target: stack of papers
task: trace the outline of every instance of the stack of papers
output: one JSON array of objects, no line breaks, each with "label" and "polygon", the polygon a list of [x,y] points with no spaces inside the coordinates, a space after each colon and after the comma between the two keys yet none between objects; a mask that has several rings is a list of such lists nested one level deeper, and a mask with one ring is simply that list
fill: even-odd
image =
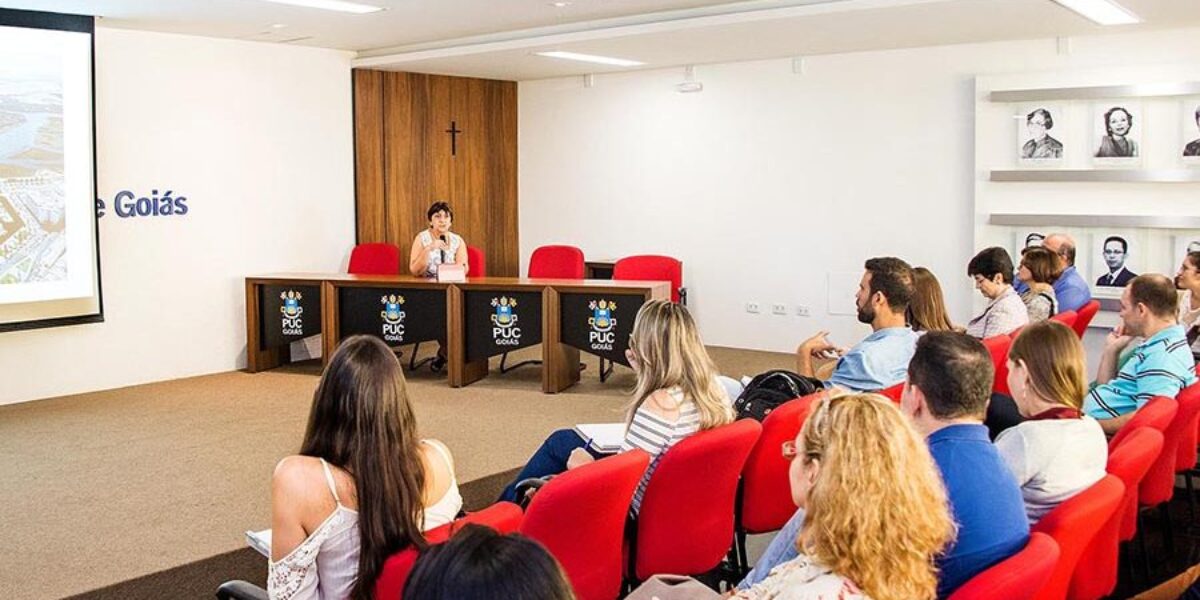
[{"label": "stack of papers", "polygon": [[619,452],[625,436],[626,424],[622,423],[582,424],[576,425],[574,429],[593,451],[605,454],[613,454]]}]

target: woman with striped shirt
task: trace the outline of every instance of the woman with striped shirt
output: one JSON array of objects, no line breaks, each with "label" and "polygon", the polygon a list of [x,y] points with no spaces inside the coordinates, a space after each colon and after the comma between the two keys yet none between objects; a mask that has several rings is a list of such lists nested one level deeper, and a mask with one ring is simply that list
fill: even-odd
[{"label": "woman with striped shirt", "polygon": [[[646,484],[666,450],[691,434],[732,422],[734,415],[727,396],[717,379],[717,371],[702,342],[696,325],[689,312],[681,305],[658,300],[645,303],[637,313],[626,356],[637,377],[633,399],[627,411],[627,428],[622,450],[641,449],[651,454],[651,462],[635,493],[633,511],[637,513]],[[600,458],[572,428],[555,432],[544,442],[515,480],[502,494],[501,500],[516,501],[516,483],[525,479],[556,474]]]}]

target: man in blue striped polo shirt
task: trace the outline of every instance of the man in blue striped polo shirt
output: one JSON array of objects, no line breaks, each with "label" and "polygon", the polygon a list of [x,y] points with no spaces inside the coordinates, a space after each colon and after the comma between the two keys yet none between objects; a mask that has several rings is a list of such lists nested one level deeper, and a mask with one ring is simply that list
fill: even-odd
[{"label": "man in blue striped polo shirt", "polygon": [[[1085,413],[1098,420],[1105,432],[1111,435],[1121,428],[1143,406],[1154,396],[1175,397],[1181,389],[1196,382],[1195,361],[1188,346],[1184,330],[1177,322],[1177,292],[1170,278],[1157,274],[1144,274],[1135,278],[1127,285],[1122,294],[1120,316],[1123,322],[1108,337],[1098,370],[1096,384],[1086,397],[1083,406]],[[1119,365],[1119,356],[1135,337],[1144,339],[1124,365]]]}]

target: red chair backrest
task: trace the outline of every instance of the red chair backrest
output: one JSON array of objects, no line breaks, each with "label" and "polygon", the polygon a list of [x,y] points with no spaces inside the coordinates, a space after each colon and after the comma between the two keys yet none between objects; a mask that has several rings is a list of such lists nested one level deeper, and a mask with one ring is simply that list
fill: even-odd
[{"label": "red chair backrest", "polygon": [[1107,472],[1121,480],[1124,487],[1122,498],[1117,509],[1109,519],[1100,525],[1095,536],[1082,554],[1078,563],[1081,567],[1077,569],[1071,580],[1068,598],[1072,600],[1098,600],[1108,595],[1115,589],[1118,577],[1119,542],[1132,538],[1136,528],[1137,494],[1139,482],[1161,452],[1163,437],[1161,433],[1148,427],[1142,427],[1127,436],[1121,444],[1108,458]]},{"label": "red chair backrest", "polygon": [[1197,429],[1200,425],[1200,408],[1195,408],[1196,403],[1200,402],[1200,381],[1183,389],[1177,397],[1180,413],[1192,412],[1191,419],[1194,423],[1189,427],[1186,423],[1182,423],[1177,443],[1175,471],[1180,472],[1188,470],[1195,466],[1197,455]]},{"label": "red chair backrest", "polygon": [[636,524],[636,559],[632,575],[641,580],[657,573],[688,575],[702,574],[716,567],[726,555],[734,535],[734,507],[738,480],[746,459],[763,429],[754,419],[743,419],[730,424],[694,434],[676,444],[663,454],[646,487]]},{"label": "red chair backrest", "polygon": [[798,509],[792,499],[788,473],[790,461],[783,457],[781,449],[784,442],[795,439],[808,415],[812,404],[823,392],[800,397],[778,406],[763,420],[761,434],[746,460],[742,473],[741,528],[748,533],[755,534],[779,530]]},{"label": "red chair backrest", "polygon": [[528,270],[528,278],[583,279],[585,274],[585,262],[583,252],[577,247],[565,245],[547,245],[535,249],[530,258]]},{"label": "red chair backrest", "polygon": [[1190,393],[1186,396],[1181,393],[1177,401],[1177,411],[1164,431],[1164,443],[1162,452],[1141,483],[1139,490],[1139,503],[1148,506],[1154,506],[1169,500],[1173,495],[1175,479],[1175,468],[1178,461],[1177,453],[1182,441],[1190,437],[1194,444],[1197,414],[1200,409],[1200,394]]},{"label": "red chair backrest", "polygon": [[390,275],[400,274],[401,270],[400,263],[400,251],[398,247],[392,244],[382,243],[366,243],[355,246],[350,256],[348,268],[348,274],[367,274]]},{"label": "red chair backrest", "polygon": [[[450,538],[452,534],[466,524],[472,523],[486,525],[503,534],[516,532],[521,522],[522,514],[518,506],[511,503],[498,503],[480,511],[472,513],[449,524],[425,532],[426,541],[431,545],[444,542]],[[384,564],[380,576],[375,583],[375,598],[400,598],[407,579],[420,553],[415,548],[409,547],[390,556]]]},{"label": "red chair backrest", "polygon": [[901,400],[902,393],[904,385],[904,381],[891,387],[882,390],[877,393],[889,399],[894,403],[899,404]]},{"label": "red chair backrest", "polygon": [[1121,541],[1131,540],[1136,532],[1138,489],[1142,480],[1162,451],[1164,438],[1161,432],[1149,427],[1138,427],[1125,437],[1117,447],[1109,453],[1107,469],[1108,473],[1118,476],[1126,486],[1125,498],[1122,504],[1122,516],[1118,534]]},{"label": "red chair backrest", "polygon": [[682,286],[682,262],[672,257],[653,255],[641,255],[627,257],[620,259],[614,264],[612,280],[659,281],[671,281],[671,301],[678,303],[680,299],[680,290]]},{"label": "red chair backrest", "polygon": [[1082,339],[1088,327],[1100,308],[1100,302],[1097,300],[1091,300],[1083,306],[1078,309],[1076,319],[1073,328],[1079,337]]},{"label": "red chair backrest", "polygon": [[1048,580],[1053,572],[1060,553],[1057,542],[1049,535],[1042,533],[1032,533],[1024,549],[1012,556],[976,575],[951,594],[947,600],[1032,600]]},{"label": "red chair backrest", "polygon": [[1141,408],[1134,415],[1109,441],[1108,448],[1110,454],[1121,444],[1125,437],[1140,427],[1149,427],[1161,433],[1165,432],[1177,413],[1178,405],[1174,399],[1163,397],[1154,397]]},{"label": "red chair backrest", "polygon": [[528,507],[520,527],[520,532],[542,543],[562,566],[579,600],[613,600],[620,594],[623,574],[623,547],[625,522],[635,490],[650,461],[650,455],[640,449],[621,453],[566,472],[554,478],[539,490]]},{"label": "red chair backrest", "polygon": [[981,340],[990,353],[995,370],[995,376],[993,388],[993,392],[1011,395],[1007,382],[1007,376],[1008,372],[1007,361],[1008,352],[1013,339],[1007,335],[999,335]]},{"label": "red chair backrest", "polygon": [[1124,493],[1124,485],[1119,478],[1113,475],[1107,475],[1097,483],[1060,504],[1046,515],[1034,526],[1033,531],[1047,534],[1054,538],[1060,549],[1060,557],[1050,578],[1035,598],[1042,600],[1061,600],[1066,598],[1074,572],[1081,556],[1098,533],[1098,524],[1107,523],[1118,509]]},{"label": "red chair backrest", "polygon": [[1052,316],[1051,319],[1062,323],[1073,330],[1078,319],[1078,314],[1074,310],[1069,310],[1058,313]]},{"label": "red chair backrest", "polygon": [[468,245],[467,248],[467,257],[469,269],[468,275],[472,277],[487,277],[486,256],[482,249]]}]

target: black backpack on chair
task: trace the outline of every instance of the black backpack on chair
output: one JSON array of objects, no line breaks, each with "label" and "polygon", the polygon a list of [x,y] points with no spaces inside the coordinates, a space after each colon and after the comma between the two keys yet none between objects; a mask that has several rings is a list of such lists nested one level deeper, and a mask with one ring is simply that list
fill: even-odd
[{"label": "black backpack on chair", "polygon": [[824,386],[820,380],[810,377],[802,376],[788,370],[778,369],[761,373],[753,378],[735,401],[734,408],[738,419],[751,418],[761,422],[775,408],[787,401],[823,390]]}]

